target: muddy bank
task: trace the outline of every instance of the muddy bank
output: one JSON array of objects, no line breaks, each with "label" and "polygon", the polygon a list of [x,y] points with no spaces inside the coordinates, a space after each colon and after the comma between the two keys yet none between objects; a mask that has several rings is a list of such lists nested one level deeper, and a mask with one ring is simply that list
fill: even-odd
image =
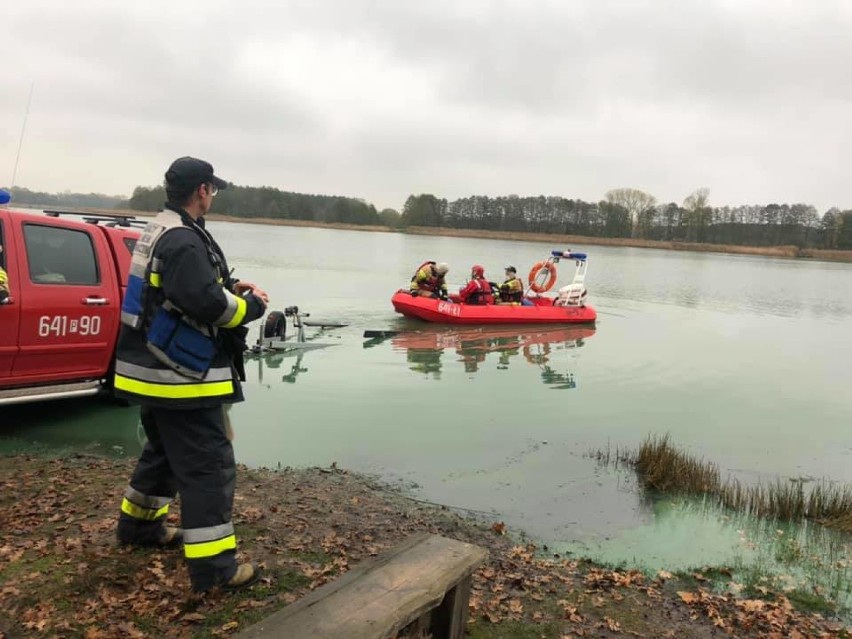
[{"label": "muddy bank", "polygon": [[484,239],[515,240],[550,243],[558,247],[577,245],[593,245],[658,249],[708,253],[720,253],[789,258],[803,258],[830,261],[852,262],[852,251],[799,248],[795,246],[777,246],[765,247],[648,240],[636,238],[613,238],[552,234],[424,227],[409,227],[401,231],[406,233]]},{"label": "muddy bank", "polygon": [[[475,575],[468,631],[471,637],[541,638],[588,637],[844,637],[841,623],[796,608],[783,594],[767,591],[752,599],[713,593],[704,574],[646,576],[637,572],[609,570],[572,557],[556,557],[519,541],[498,522],[475,521],[448,510],[409,499],[371,479],[335,469],[240,470],[234,513],[241,556],[266,563],[267,576],[250,590],[236,595],[212,594],[198,600],[188,596],[189,581],[179,551],[158,552],[121,548],[115,544],[114,527],[118,504],[134,462],[76,455],[57,459],[18,455],[0,459],[0,637],[212,637],[232,634],[416,532],[432,532],[484,546],[490,553],[489,560]],[[178,522],[179,504],[168,517]]]}]

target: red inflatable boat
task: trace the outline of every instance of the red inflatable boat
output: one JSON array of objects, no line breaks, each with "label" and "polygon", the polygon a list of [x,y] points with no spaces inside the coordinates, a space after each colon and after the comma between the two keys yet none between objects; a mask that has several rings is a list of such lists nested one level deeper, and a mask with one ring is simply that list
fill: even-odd
[{"label": "red inflatable boat", "polygon": [[[438,323],[468,325],[511,324],[586,324],[595,322],[597,314],[594,308],[585,304],[586,293],[584,282],[588,256],[582,253],[573,253],[569,251],[552,251],[547,260],[537,263],[530,272],[528,288],[525,293],[525,305],[500,304],[492,305],[473,305],[459,303],[457,296],[451,295],[449,300],[444,301],[439,299],[413,295],[406,289],[399,289],[391,299],[395,311],[407,317]],[[556,265],[562,259],[573,259],[577,265],[572,283],[561,288],[556,296],[543,295],[554,286],[556,278]]]}]

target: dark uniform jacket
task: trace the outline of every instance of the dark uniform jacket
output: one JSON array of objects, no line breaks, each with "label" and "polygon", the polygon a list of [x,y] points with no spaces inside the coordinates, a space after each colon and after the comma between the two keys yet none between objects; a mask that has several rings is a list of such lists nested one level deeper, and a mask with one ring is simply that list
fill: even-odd
[{"label": "dark uniform jacket", "polygon": [[[203,228],[203,219],[195,221],[182,209],[167,204],[166,209],[154,222],[164,218],[171,226],[157,239],[148,261],[142,297],[141,327],[137,329],[122,323],[117,346],[115,380],[115,395],[144,405],[163,408],[205,408],[242,401],[242,358],[247,330],[243,325],[262,316],[265,308],[261,300],[250,294],[239,298],[233,291],[237,280],[231,279],[226,260],[221,248]],[[148,338],[148,331],[155,314],[167,302],[210,333],[215,344],[215,353],[204,378],[187,377],[167,366],[152,351]],[[134,259],[138,260],[140,247],[138,243]]]}]

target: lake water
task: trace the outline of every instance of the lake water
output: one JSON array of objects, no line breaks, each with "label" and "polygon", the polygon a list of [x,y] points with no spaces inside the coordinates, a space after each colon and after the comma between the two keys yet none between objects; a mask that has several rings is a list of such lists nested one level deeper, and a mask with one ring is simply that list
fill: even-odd
[{"label": "lake water", "polygon": [[[675,443],[746,480],[813,477],[852,483],[852,335],[852,265],[752,257],[589,246],[550,246],[545,244],[237,224],[211,223],[210,228],[222,244],[237,275],[267,289],[274,309],[296,304],[314,319],[347,321],[350,326],[310,337],[328,346],[296,357],[277,355],[250,359],[245,403],[233,408],[238,461],[255,466],[339,465],[401,483],[422,499],[481,511],[553,547],[611,561],[673,567],[749,559],[748,525],[688,504],[666,501],[650,503],[637,492],[629,473],[602,468],[587,454],[595,449],[636,447],[647,435],[669,433]],[[490,279],[500,279],[507,263],[524,273],[552,247],[589,252],[588,289],[600,316],[595,328],[481,329],[454,330],[400,319],[390,306],[390,296],[425,258],[449,262],[449,281],[460,286],[473,263],[483,264]],[[136,411],[86,401],[3,409],[4,447],[89,448],[133,456],[137,453]],[[401,330],[390,340],[364,340],[363,330]],[[562,263],[561,276],[570,276],[571,266]]]}]

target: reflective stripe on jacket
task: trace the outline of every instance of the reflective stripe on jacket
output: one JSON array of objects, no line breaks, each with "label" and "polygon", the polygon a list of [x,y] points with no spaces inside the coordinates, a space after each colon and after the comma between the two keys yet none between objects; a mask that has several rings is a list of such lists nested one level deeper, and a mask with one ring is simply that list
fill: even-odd
[{"label": "reflective stripe on jacket", "polygon": [[0,300],[5,299],[9,295],[8,278],[7,274],[1,266],[0,268]]},{"label": "reflective stripe on jacket", "polygon": [[[264,313],[263,303],[254,296],[240,297],[233,293],[224,254],[203,226],[203,221],[197,222],[179,208],[167,208],[146,227],[135,248],[125,301],[122,307],[122,324],[117,347],[114,384],[116,395],[149,406],[167,408],[198,408],[242,401],[242,392],[232,364],[232,357],[224,347],[224,334],[258,318]],[[181,373],[179,367],[169,366],[161,351],[148,342],[147,332],[152,319],[163,308],[177,309],[182,315],[184,323],[212,339],[215,349],[208,367],[195,376]]]}]

